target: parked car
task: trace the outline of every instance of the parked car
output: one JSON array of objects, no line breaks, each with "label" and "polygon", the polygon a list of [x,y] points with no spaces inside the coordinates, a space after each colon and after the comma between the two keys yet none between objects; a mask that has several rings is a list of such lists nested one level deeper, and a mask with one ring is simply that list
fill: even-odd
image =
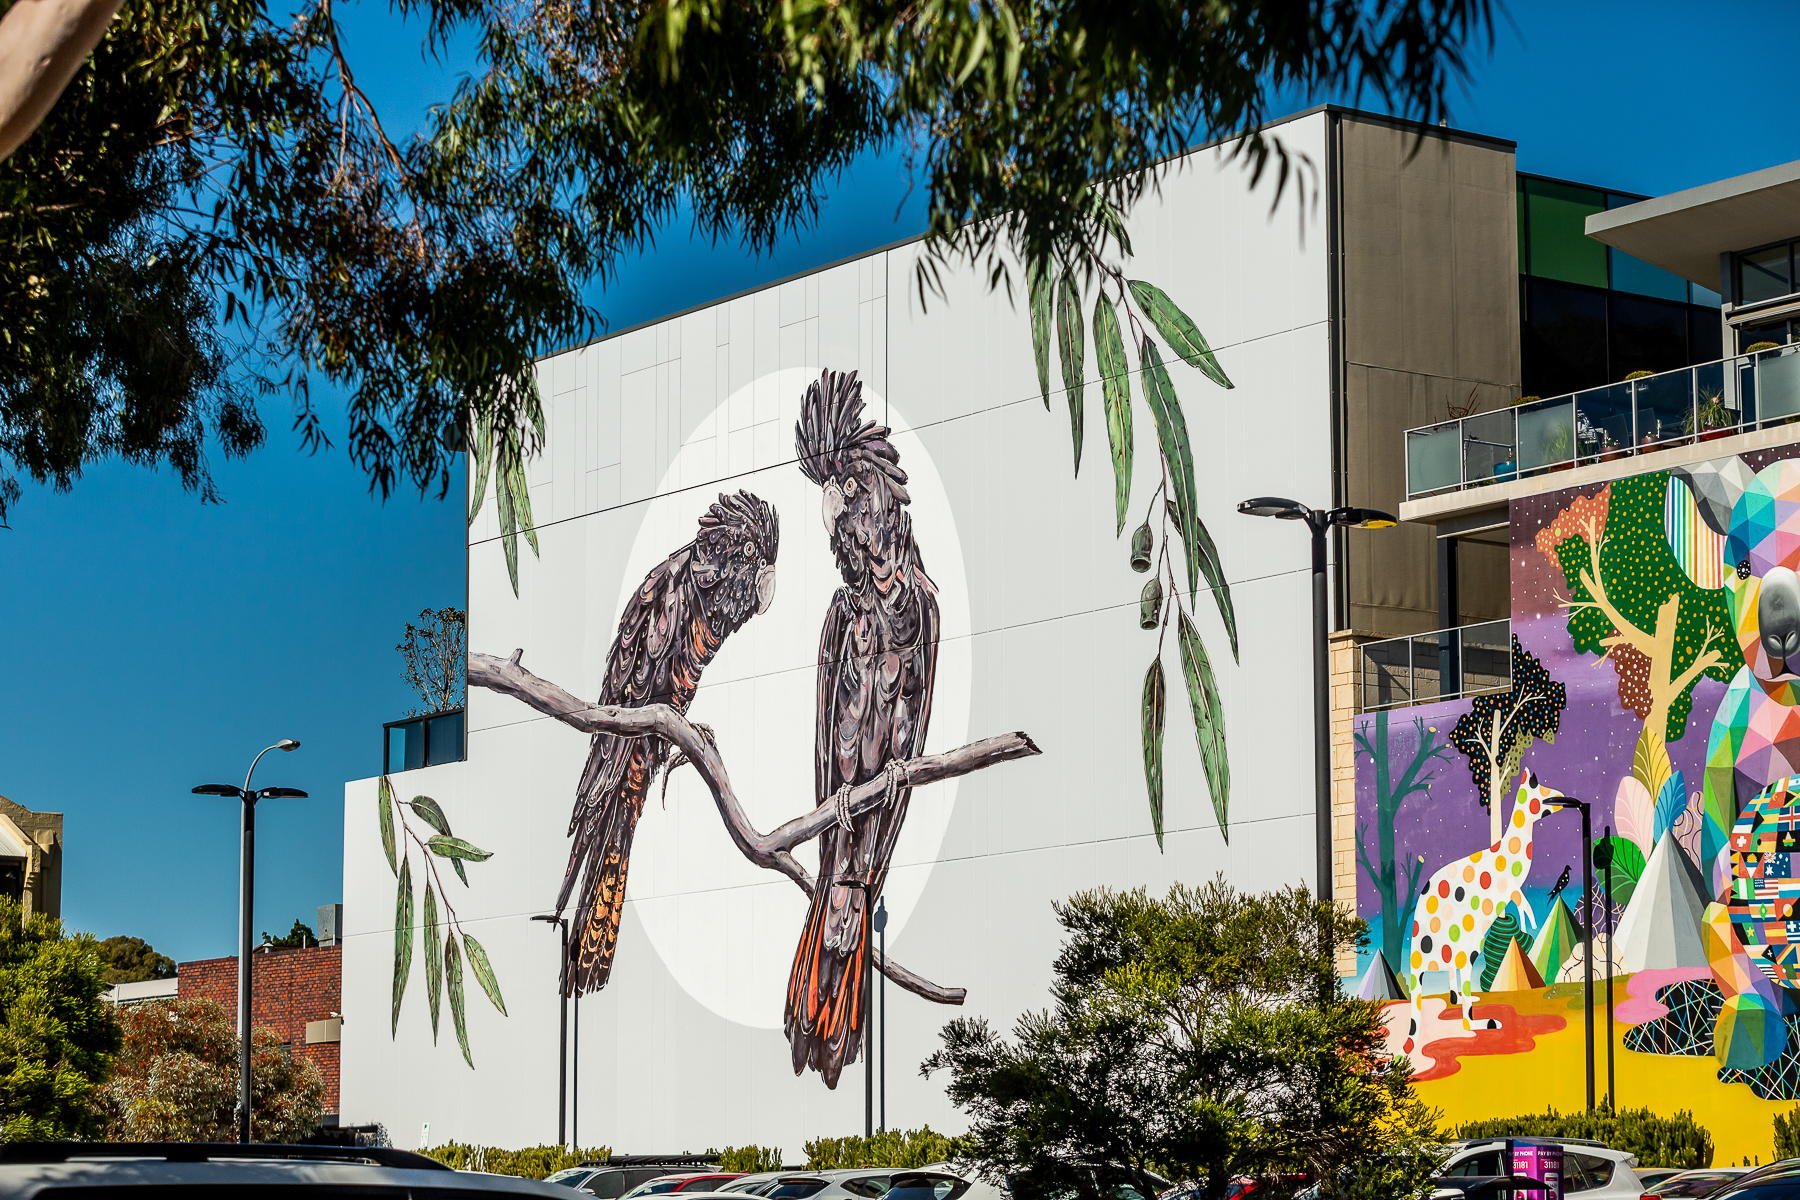
[{"label": "parked car", "polygon": [[1092,1165],[1082,1168],[1087,1174],[1084,1188],[1062,1184],[1044,1185],[1026,1173],[1008,1178],[1008,1189],[1016,1200],[1102,1200],[1154,1200],[1172,1188],[1172,1181],[1150,1172],[1143,1172],[1143,1178],[1151,1188],[1148,1196],[1141,1188],[1138,1175],[1114,1165]]},{"label": "parked car", "polygon": [[587,1193],[601,1200],[619,1200],[627,1192],[648,1181],[680,1174],[716,1174],[706,1167],[693,1167],[685,1170],[675,1163],[634,1163],[630,1165],[615,1165],[609,1162],[595,1161],[559,1171],[548,1177],[545,1182]]},{"label": "parked car", "polygon": [[657,1176],[640,1183],[624,1194],[624,1200],[637,1200],[641,1197],[682,1192],[692,1189],[698,1192],[716,1191],[719,1186],[743,1177],[741,1172],[674,1172]]},{"label": "parked car", "polygon": [[569,1194],[542,1181],[457,1171],[428,1156],[393,1149],[289,1145],[181,1143],[56,1143],[16,1143],[0,1147],[0,1196],[21,1200],[69,1194],[103,1197],[123,1188],[150,1188],[165,1196],[188,1194],[232,1196],[273,1192],[299,1200],[309,1196],[391,1196],[426,1195],[445,1198],[508,1195],[555,1199]]},{"label": "parked car", "polygon": [[1800,1200],[1800,1159],[1788,1159],[1764,1167],[1752,1169],[1708,1194],[1708,1200],[1722,1200],[1740,1198],[1744,1200]]},{"label": "parked car", "polygon": [[[1579,1194],[1583,1200],[1638,1200],[1645,1191],[1634,1171],[1637,1161],[1635,1155],[1595,1143],[1564,1139],[1530,1139],[1537,1141],[1557,1141],[1564,1146],[1564,1196],[1571,1197]],[[1506,1143],[1501,1138],[1462,1143],[1451,1155],[1438,1179],[1440,1186],[1456,1189],[1459,1180],[1491,1179],[1511,1174],[1511,1162],[1506,1160]]]},{"label": "parked car", "polygon": [[[1749,1174],[1754,1169],[1747,1167],[1714,1167],[1677,1172],[1652,1182],[1645,1194],[1649,1196],[1679,1198],[1691,1198],[1707,1196]],[[1639,1170],[1638,1174],[1642,1179],[1644,1172]]]},{"label": "parked car", "polygon": [[769,1200],[874,1200],[888,1192],[891,1170],[884,1168],[860,1168],[823,1171],[789,1171],[767,1172],[744,1176],[715,1189],[720,1196],[754,1195]]}]

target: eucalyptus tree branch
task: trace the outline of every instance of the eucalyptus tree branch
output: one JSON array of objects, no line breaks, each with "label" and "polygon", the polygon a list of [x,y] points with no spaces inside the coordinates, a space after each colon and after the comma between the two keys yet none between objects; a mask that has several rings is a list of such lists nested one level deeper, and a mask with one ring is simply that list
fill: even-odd
[{"label": "eucalyptus tree branch", "polygon": [[[830,829],[838,818],[835,798],[819,804],[811,811],[763,835],[751,824],[731,783],[719,751],[682,714],[666,704],[631,707],[590,704],[521,666],[522,649],[508,659],[472,652],[468,655],[468,684],[505,694],[582,732],[663,737],[686,755],[711,791],[729,835],[742,854],[756,865],[785,874],[810,896],[816,887],[811,874],[792,856],[792,849]],[[1025,733],[1017,732],[984,739],[943,753],[920,756],[900,764],[907,785],[917,787],[967,774],[996,764],[1042,753]],[[899,986],[937,1003],[962,1004],[965,989],[940,987],[871,950],[878,968]],[[848,790],[848,815],[857,816],[882,806],[886,799],[887,777],[885,773]]]}]

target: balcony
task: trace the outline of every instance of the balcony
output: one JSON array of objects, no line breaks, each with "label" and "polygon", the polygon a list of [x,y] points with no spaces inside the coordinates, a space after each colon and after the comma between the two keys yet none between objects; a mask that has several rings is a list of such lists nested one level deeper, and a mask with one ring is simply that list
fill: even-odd
[{"label": "balcony", "polygon": [[460,708],[383,724],[383,772],[389,774],[463,760],[465,756],[465,711]]},{"label": "balcony", "polygon": [[1707,363],[1406,431],[1407,500],[1442,495],[1723,438],[1800,419],[1800,343]]},{"label": "balcony", "polygon": [[1502,620],[1367,643],[1359,648],[1361,656],[1359,711],[1367,712],[1459,698],[1511,688],[1511,622]]}]

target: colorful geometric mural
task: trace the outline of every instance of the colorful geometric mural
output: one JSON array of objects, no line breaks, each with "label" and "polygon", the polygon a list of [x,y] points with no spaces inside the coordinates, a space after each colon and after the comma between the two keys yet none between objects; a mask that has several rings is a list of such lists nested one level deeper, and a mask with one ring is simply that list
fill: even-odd
[{"label": "colorful geometric mural", "polygon": [[[1734,1112],[1800,1097],[1800,767],[1800,458],[1791,446],[1530,497],[1510,505],[1513,688],[1479,697],[1357,717],[1358,912],[1371,924],[1371,946],[1409,995],[1388,1008],[1391,1046],[1412,1058],[1427,1097],[1452,1119],[1504,1115],[1522,1107],[1518,1088],[1474,1088],[1468,1069],[1563,1081],[1581,1076],[1587,914],[1591,913],[1596,1021],[1605,1024],[1603,979],[1611,972],[1619,1077],[1679,1079]],[[1590,802],[1596,868],[1594,892],[1583,897],[1580,820],[1558,796]],[[1766,1153],[1766,1121],[1749,1121],[1745,1153]],[[1442,770],[1452,749],[1468,762],[1469,772]],[[1704,1058],[1711,1082],[1695,1083],[1689,1066]],[[1508,859],[1504,888],[1492,892],[1500,857]],[[1656,1098],[1621,1093],[1622,1105]]]}]

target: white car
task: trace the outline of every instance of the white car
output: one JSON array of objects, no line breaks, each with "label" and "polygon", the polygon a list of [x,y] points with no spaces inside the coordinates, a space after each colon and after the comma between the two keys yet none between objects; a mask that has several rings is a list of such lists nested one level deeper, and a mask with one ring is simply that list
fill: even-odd
[{"label": "white car", "polygon": [[178,1143],[60,1143],[18,1143],[0,1148],[0,1199],[21,1200],[62,1194],[111,1195],[116,1188],[157,1188],[160,1195],[203,1194],[234,1196],[273,1191],[298,1200],[311,1196],[359,1196],[404,1198],[420,1194],[443,1198],[512,1195],[567,1200],[568,1191],[536,1180],[458,1171],[422,1155],[400,1150],[291,1145]]},{"label": "white car", "polygon": [[[1633,1172],[1639,1160],[1634,1155],[1595,1143],[1552,1138],[1534,1138],[1521,1140],[1558,1142],[1564,1146],[1564,1197],[1580,1196],[1582,1200],[1639,1200],[1645,1189]],[[1452,1153],[1439,1177],[1444,1188],[1454,1189],[1459,1178],[1511,1175],[1511,1163],[1507,1160],[1505,1139],[1488,1139],[1463,1144]]]}]

